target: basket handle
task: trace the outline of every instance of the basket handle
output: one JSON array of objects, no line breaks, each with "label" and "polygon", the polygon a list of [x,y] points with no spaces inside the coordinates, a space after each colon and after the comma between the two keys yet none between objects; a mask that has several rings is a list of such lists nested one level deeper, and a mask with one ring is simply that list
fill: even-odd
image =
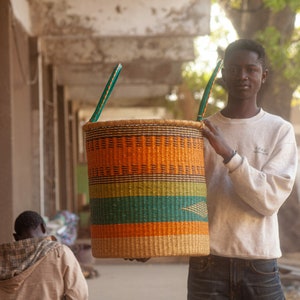
[{"label": "basket handle", "polygon": [[217,75],[222,65],[222,60],[219,60],[205,88],[202,98],[200,102],[200,105],[197,117],[197,121],[202,121],[204,117],[205,114],[208,101],[211,91]]},{"label": "basket handle", "polygon": [[117,64],[113,70],[100,98],[95,110],[92,116],[89,121],[90,122],[97,122],[107,101],[110,96],[113,89],[120,73],[122,66],[121,64]]},{"label": "basket handle", "polygon": [[[103,92],[99,100],[95,110],[89,121],[90,122],[97,122],[108,99],[109,98],[118,78],[121,70],[122,70],[122,66],[121,64],[117,64],[112,72]],[[222,65],[222,60],[219,60],[205,88],[202,98],[200,102],[200,105],[197,117],[197,121],[202,121],[204,117],[209,97],[214,83],[217,75]]]}]

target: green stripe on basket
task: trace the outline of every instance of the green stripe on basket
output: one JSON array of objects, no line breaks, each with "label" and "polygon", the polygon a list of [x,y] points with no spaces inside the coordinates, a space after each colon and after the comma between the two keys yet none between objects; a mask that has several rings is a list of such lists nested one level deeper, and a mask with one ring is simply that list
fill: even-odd
[{"label": "green stripe on basket", "polygon": [[183,196],[187,195],[192,196],[206,196],[206,184],[197,182],[147,182],[144,181],[140,182],[127,182],[123,183],[101,184],[89,185],[89,193],[91,198],[112,198],[116,197],[139,196]]},{"label": "green stripe on basket", "polygon": [[104,199],[90,199],[91,217],[91,223],[95,225],[116,224],[140,223],[147,222],[171,222],[198,221],[207,222],[207,212],[206,197],[192,196],[186,197],[175,196],[171,197],[128,197]]}]

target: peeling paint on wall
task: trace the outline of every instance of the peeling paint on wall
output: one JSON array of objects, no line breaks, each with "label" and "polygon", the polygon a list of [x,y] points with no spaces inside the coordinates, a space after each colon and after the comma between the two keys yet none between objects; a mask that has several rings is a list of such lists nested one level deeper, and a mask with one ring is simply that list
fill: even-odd
[{"label": "peeling paint on wall", "polygon": [[[64,76],[60,76],[60,84],[71,83],[82,84],[79,76],[84,76],[86,85],[94,82],[95,70],[94,65],[111,66],[117,63],[122,63],[130,69],[121,73],[128,76],[122,81],[124,85],[137,84],[146,84],[150,86],[161,83],[173,85],[181,80],[181,71],[180,64],[194,59],[194,51],[193,38],[209,32],[209,26],[210,0],[133,0],[10,0],[16,3],[18,7],[27,7],[27,15],[23,16],[27,23],[26,28],[31,28],[31,35],[38,36],[41,42],[41,49],[47,64],[52,64],[55,70],[64,70]],[[75,76],[74,71],[67,72],[69,66],[79,65],[81,70]],[[100,78],[105,78],[110,75],[98,70]],[[18,17],[22,20],[22,12],[20,9]],[[162,89],[157,89],[162,91],[168,88],[164,86]]]},{"label": "peeling paint on wall", "polygon": [[34,35],[83,35],[106,36],[139,36],[150,35],[154,36],[179,35],[198,35],[208,33],[209,29],[209,22],[210,0],[152,0],[151,3],[147,0],[126,1],[112,0],[108,1],[104,0],[62,0],[58,1],[52,0],[28,0],[31,14],[31,21]]}]

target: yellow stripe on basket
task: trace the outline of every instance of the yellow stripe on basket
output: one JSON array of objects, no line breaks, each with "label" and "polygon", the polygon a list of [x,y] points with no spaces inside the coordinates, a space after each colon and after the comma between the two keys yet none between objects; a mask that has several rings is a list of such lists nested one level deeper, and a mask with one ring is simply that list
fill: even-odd
[{"label": "yellow stripe on basket", "polygon": [[134,237],[157,236],[180,235],[208,235],[208,223],[196,221],[196,222],[190,221],[192,222],[153,222],[130,224],[123,224],[101,225],[91,225],[91,238],[119,238]]},{"label": "yellow stripe on basket", "polygon": [[207,192],[205,183],[185,182],[126,182],[124,183],[102,184],[89,185],[89,189],[90,199],[99,198],[100,195],[102,199],[103,198],[127,197],[132,196],[201,196],[205,197]]},{"label": "yellow stripe on basket", "polygon": [[173,236],[138,237],[126,238],[115,238],[99,239],[95,238],[91,240],[93,257],[102,258],[141,258],[163,256],[199,256],[208,255],[210,251],[209,246],[209,239],[208,235],[185,235],[181,236],[175,235]]}]

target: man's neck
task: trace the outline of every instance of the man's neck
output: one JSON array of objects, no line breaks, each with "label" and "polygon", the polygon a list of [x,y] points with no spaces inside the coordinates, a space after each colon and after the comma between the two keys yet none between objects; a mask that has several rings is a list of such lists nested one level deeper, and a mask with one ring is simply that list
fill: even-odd
[{"label": "man's neck", "polygon": [[222,115],[228,118],[237,119],[251,118],[259,113],[260,109],[256,104],[257,103],[246,103],[248,102],[240,103],[232,103],[228,102],[228,105],[221,111]]}]

